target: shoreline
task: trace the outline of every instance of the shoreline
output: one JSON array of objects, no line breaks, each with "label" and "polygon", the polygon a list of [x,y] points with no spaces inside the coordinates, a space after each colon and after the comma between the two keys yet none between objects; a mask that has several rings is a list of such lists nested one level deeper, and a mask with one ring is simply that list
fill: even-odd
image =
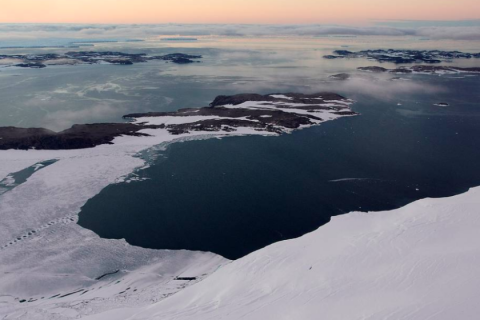
[{"label": "shoreline", "polygon": [[[92,148],[65,150],[0,150],[0,158],[3,164],[0,170],[0,179],[41,162],[56,159],[55,163],[38,169],[27,180],[1,195],[0,208],[4,230],[0,235],[0,258],[7,263],[0,265],[0,271],[3,275],[0,290],[5,294],[0,313],[32,308],[41,304],[45,297],[56,296],[59,304],[78,299],[82,294],[82,299],[94,299],[96,303],[90,304],[91,312],[101,312],[108,304],[114,303],[115,297],[107,294],[111,289],[100,290],[101,297],[89,288],[100,280],[106,288],[120,280],[125,291],[134,280],[144,283],[137,291],[166,290],[164,298],[169,296],[168,292],[177,290],[168,286],[169,277],[186,276],[200,276],[209,274],[229,261],[213,253],[182,250],[150,250],[128,245],[124,240],[114,240],[102,239],[93,232],[78,225],[78,214],[85,203],[109,185],[120,182],[138,169],[143,168],[149,164],[137,155],[155,146],[195,138],[199,139],[250,135],[277,136],[277,132],[260,131],[246,127],[239,127],[234,131],[224,132],[196,131],[192,133],[170,134],[167,129],[141,129],[147,136],[122,136],[112,139],[113,144],[103,144]],[[151,283],[153,274],[147,275],[148,281],[142,276],[138,278],[145,268],[156,269],[156,278],[159,274],[170,275],[157,287]],[[93,280],[99,276],[116,270],[124,270],[116,275],[120,278]],[[55,278],[60,274],[65,274],[66,270],[70,270],[62,282]],[[186,282],[174,287],[182,289],[190,283]],[[143,304],[152,299],[146,295],[141,300]],[[132,274],[126,281],[120,279],[127,274]],[[189,270],[196,274],[184,274]],[[132,295],[132,301],[133,305],[136,298]],[[208,265],[204,261],[212,261]]]}]

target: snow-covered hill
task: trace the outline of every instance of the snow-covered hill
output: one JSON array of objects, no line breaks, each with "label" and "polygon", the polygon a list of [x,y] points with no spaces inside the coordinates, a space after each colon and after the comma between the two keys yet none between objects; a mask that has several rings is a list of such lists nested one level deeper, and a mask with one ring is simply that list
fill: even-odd
[{"label": "snow-covered hill", "polygon": [[480,278],[478,274],[480,266],[480,188],[475,188],[464,194],[449,198],[420,200],[398,210],[370,213],[353,213],[333,218],[331,222],[314,232],[297,239],[276,243],[225,266],[204,280],[150,307],[143,309],[101,314],[89,319],[143,319],[182,320],[245,319],[252,320],[281,319],[304,320],[394,319],[423,320],[479,319]]}]

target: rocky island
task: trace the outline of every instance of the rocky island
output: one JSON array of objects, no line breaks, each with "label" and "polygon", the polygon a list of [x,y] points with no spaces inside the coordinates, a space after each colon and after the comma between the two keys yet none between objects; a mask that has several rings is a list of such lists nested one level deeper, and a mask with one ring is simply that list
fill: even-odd
[{"label": "rocky island", "polygon": [[377,50],[366,50],[355,52],[344,50],[337,50],[333,52],[333,55],[325,55],[324,59],[358,58],[366,58],[370,60],[374,60],[380,62],[391,62],[397,64],[424,63],[434,63],[449,62],[455,59],[466,58],[464,59],[480,58],[480,53],[466,53],[458,51],[427,50],[402,50],[388,49],[386,50],[381,49]]},{"label": "rocky island", "polygon": [[351,110],[350,106],[353,101],[335,93],[325,92],[326,93],[308,94],[293,93],[264,95],[254,94],[242,94],[231,96],[218,96],[208,107],[183,109],[173,112],[157,112],[128,114],[123,117],[130,122],[118,123],[81,124],[60,132],[55,132],[47,129],[39,128],[0,127],[0,150],[15,149],[49,149],[53,150],[90,148],[102,144],[112,144],[115,138],[121,136],[149,136],[152,132],[146,129],[160,130],[169,135],[186,135],[194,133],[199,134],[206,133],[233,134],[244,129],[248,129],[259,134],[263,133],[276,134],[288,133],[296,129],[307,127],[344,116],[352,116],[358,114]]},{"label": "rocky island", "polygon": [[339,73],[341,74],[336,74],[329,76],[329,79],[334,80],[341,80],[339,81],[347,80],[351,77],[350,74],[346,73]]},{"label": "rocky island", "polygon": [[149,56],[145,53],[133,54],[118,52],[107,51],[103,52],[91,51],[80,51],[78,52],[68,52],[64,54],[54,54],[50,53],[46,54],[18,55],[0,55],[0,65],[21,67],[28,68],[44,68],[50,65],[65,65],[88,64],[94,64],[105,63],[119,65],[131,65],[135,63],[147,62],[154,60],[161,60],[178,64],[186,64],[193,63],[202,58],[200,55],[192,55],[180,53],[173,53],[160,56]]},{"label": "rocky island", "polygon": [[382,73],[407,74],[417,73],[418,74],[447,74],[470,73],[480,73],[480,67],[465,68],[459,67],[442,66],[422,65],[416,65],[409,67],[401,67],[394,69],[389,69],[377,66],[359,67],[358,70],[367,72],[378,73]]}]

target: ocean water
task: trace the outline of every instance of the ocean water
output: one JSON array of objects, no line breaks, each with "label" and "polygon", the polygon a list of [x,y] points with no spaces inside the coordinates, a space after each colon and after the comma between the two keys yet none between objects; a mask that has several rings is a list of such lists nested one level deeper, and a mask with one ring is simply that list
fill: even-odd
[{"label": "ocean water", "polygon": [[[480,78],[450,79],[439,77],[422,77],[427,84],[450,88],[445,92],[396,93],[387,101],[367,95],[356,94],[354,108],[361,116],[341,119],[279,137],[241,137],[185,142],[171,145],[151,168],[138,173],[145,181],[111,185],[87,203],[80,214],[79,224],[107,238],[125,238],[129,243],[147,248],[182,249],[212,251],[233,260],[274,242],[297,237],[314,230],[329,220],[331,216],[357,211],[375,211],[397,208],[420,198],[449,196],[466,191],[470,187],[480,184],[480,117],[479,92]],[[448,101],[452,105],[447,108],[433,106],[434,101]]]},{"label": "ocean water", "polygon": [[[147,180],[110,185],[86,204],[80,214],[79,224],[106,238],[125,238],[129,243],[148,248],[210,251],[235,259],[274,242],[300,236],[328,222],[331,216],[357,211],[394,209],[420,198],[450,196],[480,184],[480,121],[480,77],[410,75],[393,82],[390,75],[372,75],[356,71],[356,67],[380,64],[362,59],[326,60],[321,57],[336,49],[357,50],[383,48],[438,49],[480,52],[479,45],[473,42],[448,41],[421,41],[412,38],[370,37],[349,38],[203,38],[198,41],[176,43],[156,41],[128,43],[100,43],[90,50],[113,50],[154,54],[179,52],[203,55],[202,64],[178,65],[156,62],[125,66],[92,65],[88,66],[54,66],[39,70],[0,67],[0,125],[39,126],[61,131],[75,123],[122,121],[121,115],[132,112],[169,111],[180,108],[205,106],[217,96],[249,92],[259,93],[335,91],[357,101],[352,107],[361,115],[341,119],[279,137],[240,137],[176,143],[159,152],[151,167],[136,173]],[[65,49],[1,49],[0,53],[59,52]],[[454,66],[480,66],[480,59],[456,60]],[[331,81],[328,76],[343,72],[353,75],[349,81]],[[448,102],[450,107],[433,106],[439,102]],[[395,66],[384,62],[383,67],[391,68]]]},{"label": "ocean water", "polygon": [[[326,60],[321,57],[337,49],[360,50],[371,48],[394,48],[427,49],[439,48],[447,50],[461,49],[470,52],[480,52],[480,45],[474,42],[458,41],[421,41],[414,38],[369,36],[349,38],[328,37],[272,38],[200,37],[198,41],[182,42],[151,40],[140,42],[97,43],[90,47],[78,49],[66,48],[32,48],[0,49],[1,54],[63,53],[74,50],[118,51],[156,55],[177,52],[203,55],[202,62],[197,64],[179,65],[157,61],[126,66],[96,65],[68,66],[51,66],[40,70],[5,67],[0,59],[0,126],[45,127],[55,130],[63,130],[76,123],[109,122],[122,121],[121,116],[127,113],[154,111],[171,111],[181,108],[206,106],[218,95],[252,92],[258,93],[298,91],[311,92],[328,89],[338,90],[336,86],[328,86],[323,82],[332,74],[344,72],[355,73],[357,67],[379,64],[362,59]],[[455,66],[478,66],[480,59],[455,60]],[[384,67],[396,67],[392,64],[383,63]],[[52,42],[43,43],[33,43],[47,45]]]}]

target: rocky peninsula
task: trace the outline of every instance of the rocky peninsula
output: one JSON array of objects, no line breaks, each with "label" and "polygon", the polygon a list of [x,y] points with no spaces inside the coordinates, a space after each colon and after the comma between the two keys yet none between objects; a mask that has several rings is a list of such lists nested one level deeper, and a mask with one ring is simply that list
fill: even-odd
[{"label": "rocky peninsula", "polygon": [[218,96],[208,107],[183,109],[173,112],[157,112],[128,114],[123,117],[129,122],[117,123],[80,124],[60,132],[56,132],[42,128],[32,128],[0,127],[0,150],[15,149],[48,149],[52,150],[89,148],[104,144],[112,144],[115,138],[121,136],[150,136],[146,129],[164,130],[166,134],[173,135],[196,133],[215,133],[224,134],[233,133],[246,128],[258,133],[282,134],[344,116],[352,116],[357,114],[349,108],[353,101],[335,93],[325,92],[314,94],[304,94],[296,93],[261,95],[257,94],[242,94],[230,96]]}]

